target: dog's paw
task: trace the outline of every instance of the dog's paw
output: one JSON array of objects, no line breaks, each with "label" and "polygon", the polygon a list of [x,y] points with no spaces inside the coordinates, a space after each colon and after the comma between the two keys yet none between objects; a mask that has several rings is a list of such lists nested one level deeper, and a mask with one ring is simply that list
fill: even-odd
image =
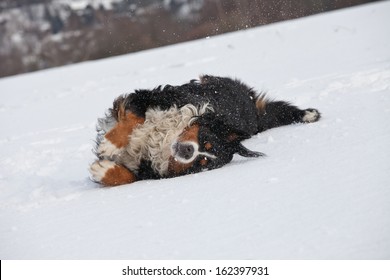
[{"label": "dog's paw", "polygon": [[310,108],[309,108],[305,110],[304,109],[304,114],[302,118],[302,121],[306,123],[310,123],[318,121],[320,119],[321,115],[318,110]]},{"label": "dog's paw", "polygon": [[101,157],[105,157],[112,158],[112,157],[120,154],[124,149],[125,148],[119,148],[106,138],[104,138],[99,145],[97,149],[97,154]]},{"label": "dog's paw", "polygon": [[98,183],[102,183],[103,180],[106,174],[110,169],[114,169],[116,165],[115,163],[109,160],[100,160],[93,163],[92,163],[89,169],[91,176],[91,180]]},{"label": "dog's paw", "polygon": [[115,163],[115,162],[108,160],[100,160],[96,161],[90,166],[91,180],[95,182],[100,183],[106,186],[115,186],[132,183],[132,182],[136,181],[136,177],[131,171],[124,167]]}]

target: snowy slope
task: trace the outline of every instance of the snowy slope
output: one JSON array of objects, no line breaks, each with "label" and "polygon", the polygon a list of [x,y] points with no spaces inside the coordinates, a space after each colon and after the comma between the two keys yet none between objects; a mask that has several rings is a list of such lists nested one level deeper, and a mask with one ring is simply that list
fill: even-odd
[{"label": "snowy slope", "polygon": [[[330,13],[139,53],[24,75],[0,79],[0,259],[208,259],[367,259],[390,258],[390,15],[390,2],[386,1]],[[117,95],[138,88],[150,88],[160,84],[176,84],[188,81],[202,73],[237,77],[259,90],[268,90],[271,97],[290,101],[302,107],[316,107],[324,116],[317,124],[297,125],[270,130],[245,142],[248,148],[266,153],[268,157],[255,159],[234,158],[233,162],[221,169],[172,179],[140,182],[117,188],[102,188],[88,180],[87,166],[95,159],[92,153],[96,118],[102,115]]]}]

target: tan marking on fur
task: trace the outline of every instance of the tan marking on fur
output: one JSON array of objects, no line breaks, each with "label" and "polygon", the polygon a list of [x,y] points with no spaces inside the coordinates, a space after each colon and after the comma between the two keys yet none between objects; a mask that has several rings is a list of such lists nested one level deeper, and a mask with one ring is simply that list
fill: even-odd
[{"label": "tan marking on fur", "polygon": [[137,126],[145,122],[145,118],[139,117],[134,114],[130,112],[125,112],[123,106],[121,106],[118,113],[118,122],[105,136],[105,138],[118,148],[122,148],[126,146],[129,142],[128,137]]},{"label": "tan marking on fur", "polygon": [[182,174],[188,169],[192,166],[193,162],[187,163],[182,163],[176,160],[175,159],[175,158],[171,156],[169,159],[168,172],[169,176],[176,176]]},{"label": "tan marking on fur", "polygon": [[238,137],[239,136],[235,133],[230,133],[232,134],[229,134],[227,138],[228,142],[231,142],[237,139]]},{"label": "tan marking on fur", "polygon": [[193,125],[193,126],[186,128],[183,132],[179,137],[179,142],[192,141],[198,143],[199,125]]},{"label": "tan marking on fur", "polygon": [[263,114],[264,113],[266,112],[266,106],[267,102],[266,95],[264,94],[262,94],[258,96],[256,102],[256,108],[258,109],[259,113]]},{"label": "tan marking on fur", "polygon": [[207,165],[208,161],[206,157],[200,160],[200,164],[203,166]]},{"label": "tan marking on fur", "polygon": [[106,186],[115,186],[132,183],[136,181],[136,178],[134,174],[130,171],[124,167],[119,165],[115,165],[114,167],[107,170],[104,176],[101,180],[101,183]]},{"label": "tan marking on fur", "polygon": [[204,146],[206,150],[208,150],[212,149],[212,144],[210,142],[206,142]]}]

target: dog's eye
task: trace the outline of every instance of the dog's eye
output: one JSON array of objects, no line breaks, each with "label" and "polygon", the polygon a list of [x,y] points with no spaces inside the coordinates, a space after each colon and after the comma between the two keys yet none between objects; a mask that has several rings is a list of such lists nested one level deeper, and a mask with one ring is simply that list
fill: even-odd
[{"label": "dog's eye", "polygon": [[204,157],[199,160],[201,161],[199,161],[202,166],[206,166],[207,165],[209,161],[207,157]]}]

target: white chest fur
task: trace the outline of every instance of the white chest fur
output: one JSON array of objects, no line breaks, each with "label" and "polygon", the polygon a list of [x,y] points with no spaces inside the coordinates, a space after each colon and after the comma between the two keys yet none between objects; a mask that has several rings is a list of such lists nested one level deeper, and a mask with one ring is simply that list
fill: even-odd
[{"label": "white chest fur", "polygon": [[176,106],[164,111],[157,109],[149,109],[145,115],[145,122],[136,128],[129,137],[129,143],[125,150],[119,157],[119,162],[124,165],[133,172],[137,172],[140,163],[142,159],[150,161],[153,169],[162,176],[167,175],[169,159],[171,155],[171,146],[186,127],[190,126],[196,119],[210,109],[207,103],[198,108],[192,105],[188,105],[178,108]]}]

